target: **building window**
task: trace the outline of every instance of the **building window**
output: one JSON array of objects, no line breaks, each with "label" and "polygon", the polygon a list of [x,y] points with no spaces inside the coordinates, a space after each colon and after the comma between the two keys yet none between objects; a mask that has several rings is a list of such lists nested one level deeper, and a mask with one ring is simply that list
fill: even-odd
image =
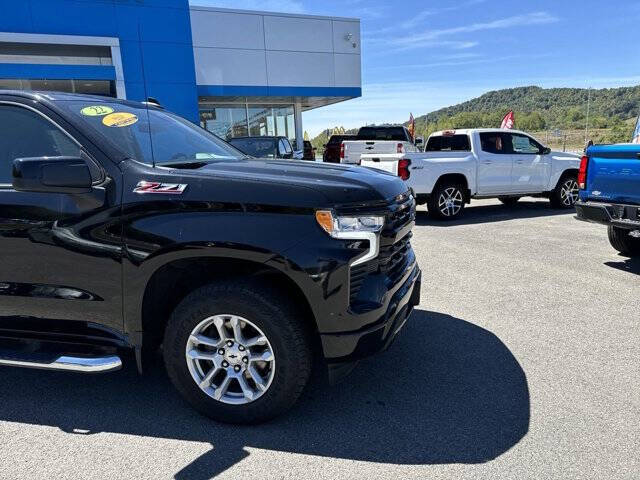
[{"label": "building window", "polygon": [[223,139],[228,140],[235,137],[248,136],[247,111],[245,105],[217,105],[215,106],[208,106],[200,111],[200,118],[201,126]]},{"label": "building window", "polygon": [[29,90],[55,91],[71,93],[76,93],[107,96],[110,97],[116,97],[115,81],[105,80],[63,80],[29,79],[0,79],[0,89]]},{"label": "building window", "polygon": [[294,106],[290,105],[263,105],[247,103],[242,104],[222,104],[218,105],[206,104],[200,104],[200,116],[201,126],[222,138],[228,140],[235,137],[246,136],[286,136],[294,146],[296,139]]}]

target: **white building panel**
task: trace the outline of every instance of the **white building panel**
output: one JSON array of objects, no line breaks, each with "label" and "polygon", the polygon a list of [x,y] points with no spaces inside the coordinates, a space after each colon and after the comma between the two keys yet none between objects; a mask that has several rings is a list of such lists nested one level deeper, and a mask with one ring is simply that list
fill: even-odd
[{"label": "white building panel", "polygon": [[335,54],[334,60],[335,68],[335,85],[343,87],[355,87],[359,88],[361,85],[361,69],[360,56],[351,54]]},{"label": "white building panel", "polygon": [[337,53],[350,53],[360,55],[360,22],[355,22],[340,20],[333,20],[333,51]]},{"label": "white building panel", "polygon": [[332,53],[287,52],[275,51],[267,51],[267,65],[269,86],[294,86],[305,87],[309,86],[334,87],[334,66]]},{"label": "white building panel", "polygon": [[265,42],[266,50],[298,51],[311,52],[333,52],[332,24],[330,19],[324,19],[284,16],[264,15]]},{"label": "white building panel", "polygon": [[212,7],[191,7],[191,20],[197,85],[288,87],[361,87],[360,21],[353,19],[223,9]]},{"label": "white building panel", "polygon": [[267,70],[265,62],[265,50],[248,50],[195,47],[194,56],[196,71],[196,81],[198,85],[231,85],[254,86],[267,86]]},{"label": "white building panel", "polygon": [[264,39],[263,16],[256,14],[246,14],[234,12],[226,12],[206,10],[191,9],[191,23],[193,43],[194,47],[207,47],[253,49],[265,49]]}]

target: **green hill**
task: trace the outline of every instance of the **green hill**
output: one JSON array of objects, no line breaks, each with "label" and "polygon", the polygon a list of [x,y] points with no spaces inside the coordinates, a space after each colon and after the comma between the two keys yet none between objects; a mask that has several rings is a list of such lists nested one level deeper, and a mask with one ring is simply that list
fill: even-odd
[{"label": "green hill", "polygon": [[636,118],[640,111],[640,86],[602,89],[558,88],[543,89],[535,86],[528,86],[487,92],[481,96],[459,104],[441,109],[416,118],[416,129],[419,135],[427,135],[437,130],[449,128],[466,128],[495,127],[499,126],[504,115],[512,109],[515,114],[515,128],[527,131],[536,132],[548,130],[584,130],[586,123],[588,99],[590,95],[589,110],[589,129],[604,130],[599,138],[593,138],[599,142],[629,141],[633,127],[630,119]]},{"label": "green hill", "polygon": [[565,116],[574,109],[586,115],[586,108],[589,95],[591,96],[590,107],[590,113],[595,116],[610,117],[617,116],[624,119],[636,116],[640,113],[640,86],[602,89],[562,88],[545,89],[535,86],[528,86],[487,92],[479,97],[459,104],[432,112],[419,118],[435,121],[443,117],[449,117],[462,112],[477,112],[490,113],[498,111],[505,114],[510,110],[530,113],[535,112],[546,113],[550,116]]},{"label": "green hill", "polygon": [[[538,138],[544,138],[549,145],[558,148],[566,148],[581,149],[584,144],[585,128],[587,121],[587,105],[589,97],[589,138],[598,143],[628,142],[631,138],[636,119],[640,112],[640,86],[600,89],[568,88],[552,88],[546,89],[535,86],[529,86],[491,91],[471,100],[416,117],[416,135],[426,137],[434,131],[453,128],[470,128],[499,127],[503,118],[511,109],[515,113],[515,128],[537,134]],[[328,129],[311,141],[320,153],[333,129]]]}]

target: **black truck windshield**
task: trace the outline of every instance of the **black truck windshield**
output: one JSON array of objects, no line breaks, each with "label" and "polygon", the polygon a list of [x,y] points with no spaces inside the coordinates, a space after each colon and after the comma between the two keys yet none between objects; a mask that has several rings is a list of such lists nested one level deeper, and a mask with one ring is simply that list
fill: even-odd
[{"label": "black truck windshield", "polygon": [[128,157],[147,164],[161,165],[222,160],[233,160],[244,158],[244,154],[209,132],[174,114],[141,105],[104,101],[77,101],[62,101],[57,104],[78,120],[122,150]]}]

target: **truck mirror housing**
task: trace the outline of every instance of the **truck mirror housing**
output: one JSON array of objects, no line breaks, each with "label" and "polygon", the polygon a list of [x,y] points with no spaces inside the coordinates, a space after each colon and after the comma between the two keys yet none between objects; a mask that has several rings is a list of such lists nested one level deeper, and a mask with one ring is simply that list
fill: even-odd
[{"label": "truck mirror housing", "polygon": [[13,163],[13,188],[17,191],[51,193],[87,193],[91,191],[92,179],[89,167],[83,158],[76,157],[31,157],[15,159]]}]

